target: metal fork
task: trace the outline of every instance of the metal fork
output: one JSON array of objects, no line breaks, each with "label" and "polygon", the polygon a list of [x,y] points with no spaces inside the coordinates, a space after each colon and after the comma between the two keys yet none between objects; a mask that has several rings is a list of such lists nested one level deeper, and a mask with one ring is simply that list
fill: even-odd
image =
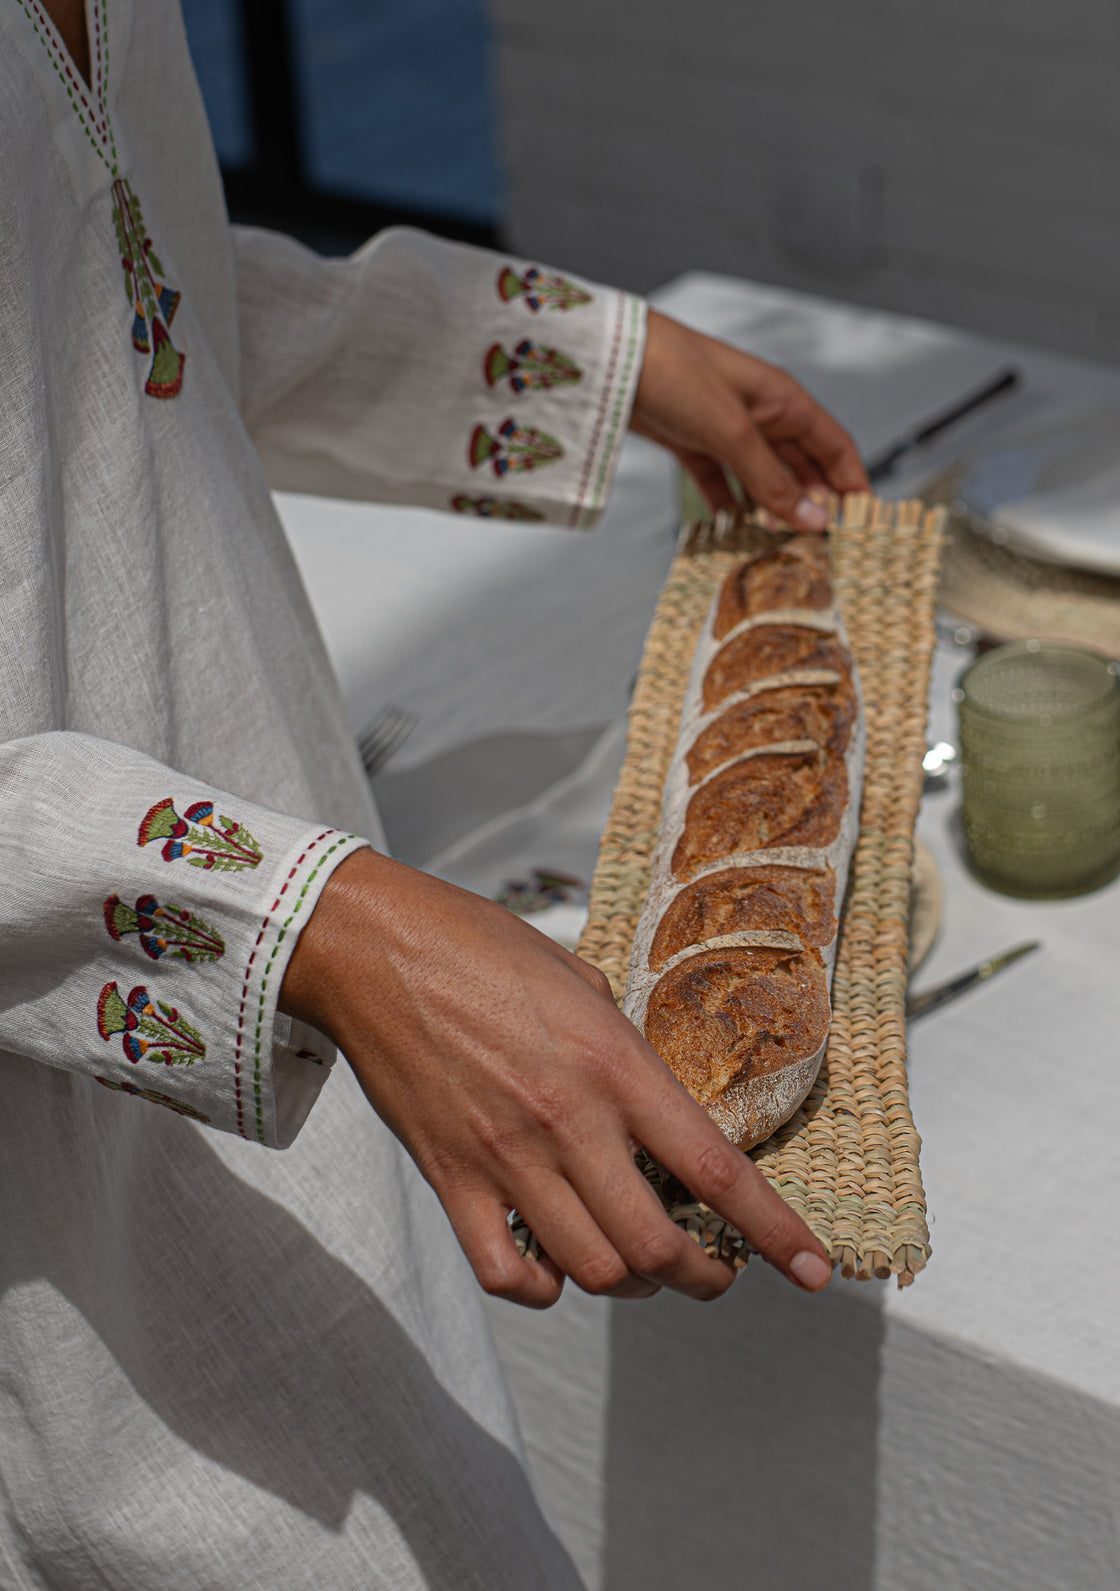
[{"label": "metal fork", "polygon": [[374,717],[366,727],[356,738],[356,744],[368,778],[372,779],[381,771],[412,733],[419,721],[417,713],[393,704],[386,704]]}]

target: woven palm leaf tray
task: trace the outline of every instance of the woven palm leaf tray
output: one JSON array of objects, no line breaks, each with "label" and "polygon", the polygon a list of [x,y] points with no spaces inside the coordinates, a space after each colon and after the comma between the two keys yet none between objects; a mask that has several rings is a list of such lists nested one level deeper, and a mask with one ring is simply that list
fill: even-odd
[{"label": "woven palm leaf tray", "polygon": [[[922,785],[927,701],[944,513],[915,502],[891,503],[856,494],[831,504],[833,577],[863,689],[867,735],[860,836],[852,865],[832,987],[833,1017],[824,1065],[809,1097],[786,1126],[750,1153],[762,1172],[819,1237],[846,1277],[898,1277],[900,1287],[911,1282],[931,1254],[925,1200],[907,1084],[905,1007],[913,834]],[[756,518],[727,516],[686,526],[649,630],[629,716],[627,748],[591,885],[589,918],[577,952],[608,975],[617,1000],[622,1001],[634,933],[648,889],[651,854],[657,837],[664,779],[673,754],[694,649],[716,588],[740,558],[775,538]],[[651,1160],[642,1165],[670,1213],[710,1251],[740,1258],[740,1236]]]}]

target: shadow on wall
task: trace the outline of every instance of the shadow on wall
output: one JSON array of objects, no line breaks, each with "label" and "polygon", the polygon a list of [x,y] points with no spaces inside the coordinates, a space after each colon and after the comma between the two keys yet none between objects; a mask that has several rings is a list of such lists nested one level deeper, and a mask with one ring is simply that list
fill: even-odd
[{"label": "shadow on wall", "polygon": [[1120,216],[1115,205],[1120,123],[1114,64],[1120,44],[1120,9],[1097,0],[1032,0],[1032,4],[858,0],[753,6],[708,0],[637,7],[616,0],[569,0],[562,6],[527,8],[513,0],[489,0],[499,43],[497,71],[510,198],[508,235],[515,249],[589,276],[646,291],[689,269],[709,270],[826,293],[1090,357],[1120,360]]},{"label": "shadow on wall", "polygon": [[834,1286],[821,1297],[806,1297],[755,1258],[730,1294],[716,1306],[701,1306],[668,1292],[638,1305],[613,1306],[610,1350],[612,1371],[606,1458],[606,1591],[639,1591],[669,1585],[715,1591],[828,1588],[832,1591],[870,1591],[874,1585],[880,1361],[884,1332],[880,1285]]}]

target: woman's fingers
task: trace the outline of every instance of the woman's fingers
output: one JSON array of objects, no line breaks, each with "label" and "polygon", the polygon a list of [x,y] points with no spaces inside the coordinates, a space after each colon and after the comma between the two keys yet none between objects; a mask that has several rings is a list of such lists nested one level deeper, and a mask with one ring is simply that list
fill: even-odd
[{"label": "woman's fingers", "polygon": [[786,438],[796,444],[806,456],[816,464],[827,483],[839,493],[869,490],[869,481],[853,439],[833,417],[806,394],[802,394],[805,400],[804,413],[794,435]]},{"label": "woman's fingers", "polygon": [[796,442],[779,440],[773,443],[774,452],[804,487],[829,489],[827,480],[816,463],[810,458]]},{"label": "woman's fingers", "polygon": [[563,1286],[563,1273],[547,1253],[536,1259],[519,1253],[508,1223],[507,1210],[496,1197],[488,1193],[441,1192],[440,1196],[460,1244],[483,1290],[492,1295],[532,1308],[547,1309],[559,1299]]},{"label": "woman's fingers", "polygon": [[827,525],[827,514],[822,507],[807,496],[802,483],[773,450],[760,430],[749,420],[741,418],[731,435],[727,446],[728,462],[752,500],[788,523],[806,531],[823,531]]},{"label": "woman's fingers", "polygon": [[[633,1148],[641,1142],[794,1280],[817,1286],[811,1267],[828,1265],[809,1231],[719,1133],[636,1030],[616,1011],[602,976],[496,905],[365,850],[345,860],[330,881],[297,947],[284,982],[285,1007],[334,1037],[381,1117],[401,1139],[442,1200],[470,1262],[487,1292],[531,1306],[546,1307],[559,1297],[564,1274],[591,1292],[640,1297],[663,1283],[699,1298],[716,1296],[732,1276],[673,1225],[633,1163]],[[525,1216],[549,1258],[534,1260],[519,1255],[506,1219],[511,1203]]]},{"label": "woman's fingers", "polygon": [[557,1173],[535,1170],[531,1185],[519,1197],[518,1208],[544,1250],[563,1273],[588,1293],[624,1299],[647,1297],[658,1291],[660,1283],[635,1272],[590,1213],[585,1198],[573,1188],[567,1178]]},{"label": "woman's fingers", "polygon": [[708,505],[716,513],[735,510],[737,503],[723,467],[717,460],[686,449],[674,448],[672,450],[693,479]]},{"label": "woman's fingers", "polygon": [[786,371],[733,349],[722,348],[720,362],[740,395],[740,404],[771,443],[793,443],[819,470],[825,482],[836,492],[868,491],[869,483],[854,441],[841,424]]},{"label": "woman's fingers", "polygon": [[689,468],[713,509],[733,507],[733,498],[720,478],[721,464],[738,474],[753,500],[776,515],[804,529],[823,529],[820,511],[805,503],[804,486],[823,483],[838,493],[868,490],[869,484],[852,437],[789,373],[651,311],[648,320],[646,349],[630,427],[671,449]]},{"label": "woman's fingers", "polygon": [[643,1101],[633,1127],[651,1154],[681,1180],[694,1196],[729,1221],[765,1259],[801,1287],[814,1292],[828,1284],[832,1268],[822,1244],[743,1152],[733,1146],[681,1089],[674,1105],[665,1097]]},{"label": "woman's fingers", "polygon": [[745,1154],[733,1148],[730,1163],[724,1154],[701,1149],[689,1173],[696,1196],[734,1224],[764,1259],[805,1290],[818,1291],[829,1284],[832,1269],[828,1254],[819,1241]]},{"label": "woman's fingers", "polygon": [[736,1273],[732,1265],[710,1257],[685,1231],[670,1219],[656,1194],[628,1152],[622,1157],[611,1158],[590,1153],[573,1159],[570,1165],[571,1183],[599,1227],[632,1274],[702,1301],[715,1299],[733,1283]]}]

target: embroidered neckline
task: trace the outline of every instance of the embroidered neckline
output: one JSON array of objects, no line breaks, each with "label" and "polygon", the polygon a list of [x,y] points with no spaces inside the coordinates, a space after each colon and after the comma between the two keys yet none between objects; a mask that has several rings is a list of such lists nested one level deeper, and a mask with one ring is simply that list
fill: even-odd
[{"label": "embroidered neckline", "polygon": [[153,355],[144,391],[151,397],[166,399],[177,396],[182,387],[185,357],[172,342],[169,331],[182,295],[167,282],[165,269],[147,232],[139,200],[127,179],[116,178],[112,184],[113,217],[128,301],[133,310],[132,343],[138,353]]},{"label": "embroidered neckline", "polygon": [[110,45],[107,0],[88,0],[91,85],[85,84],[41,0],[18,0],[67,94],[68,99],[92,148],[112,177],[112,214],[128,300],[133,313],[131,336],[136,352],[153,357],[143,389],[148,396],[159,399],[175,398],[182,389],[185,356],[172,342],[169,330],[182,294],[168,283],[166,273],[145,226],[140,203],[127,178],[122,175],[108,103]]},{"label": "embroidered neckline", "polygon": [[107,86],[109,67],[109,36],[107,0],[92,0],[88,15],[92,23],[90,47],[92,84],[88,86],[81,77],[53,22],[38,0],[17,0],[43,46],[62,84],[92,147],[113,177],[119,175],[119,162],[107,101]]}]

